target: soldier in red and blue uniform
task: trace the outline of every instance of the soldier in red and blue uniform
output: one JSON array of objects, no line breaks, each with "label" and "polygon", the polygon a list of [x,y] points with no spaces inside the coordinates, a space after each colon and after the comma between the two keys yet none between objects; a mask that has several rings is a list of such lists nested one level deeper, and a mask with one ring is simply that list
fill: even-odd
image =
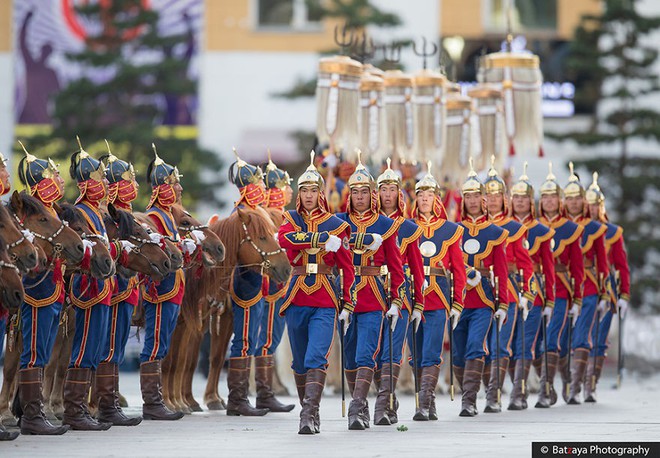
[{"label": "soldier in red and blue uniform", "polygon": [[347,222],[351,228],[350,246],[352,251],[356,286],[357,304],[352,314],[345,308],[339,318],[341,323],[346,326],[345,355],[346,375],[353,397],[349,406],[348,423],[350,430],[363,430],[369,427],[369,410],[366,398],[373,378],[381,342],[384,315],[390,321],[385,324],[394,330],[399,319],[405,293],[405,282],[403,270],[403,263],[396,236],[399,225],[393,220],[378,213],[378,197],[375,191],[375,181],[371,175],[358,158],[358,164],[354,173],[349,177],[348,184],[350,191],[347,212],[338,214],[339,218]]},{"label": "soldier in red and blue uniform", "polygon": [[[179,313],[185,288],[185,280],[183,270],[179,269],[170,273],[159,283],[143,285],[142,294],[145,313],[145,341],[140,357],[140,379],[143,402],[143,419],[148,420],[178,420],[185,415],[181,412],[173,412],[164,405],[162,394],[162,380],[161,363],[167,354]],[[152,145],[155,155],[147,169],[147,178],[152,188],[152,194],[145,213],[154,222],[159,234],[179,243],[181,242],[176,222],[170,210],[175,203],[180,202],[182,190],[178,168],[167,163],[157,155],[155,145]]]},{"label": "soldier in red and blue uniform", "polygon": [[[536,296],[536,287],[532,261],[524,243],[527,239],[527,230],[526,226],[516,221],[510,216],[507,199],[507,191],[505,183],[494,168],[494,156],[492,156],[492,164],[484,184],[486,193],[486,204],[490,222],[504,229],[508,232],[506,243],[506,255],[508,271],[508,289],[509,293],[507,318],[499,333],[499,365],[492,364],[492,360],[496,351],[497,341],[496,334],[491,327],[489,339],[489,355],[486,362],[484,378],[490,375],[486,396],[486,406],[484,412],[491,413],[501,412],[501,406],[498,400],[498,392],[502,389],[509,365],[510,358],[513,357],[514,335],[520,320],[528,320],[528,304],[533,303]],[[518,360],[519,367],[515,368],[522,377],[524,370],[522,366],[522,360]],[[527,372],[531,366],[531,357],[525,361]],[[535,325],[538,331],[538,321]],[[499,367],[499,377],[497,371]]]},{"label": "soldier in red and blue uniform", "polygon": [[[60,435],[69,430],[69,425],[55,426],[46,419],[43,409],[42,390],[44,368],[51,356],[56,337],[65,294],[62,266],[54,259],[52,269],[42,272],[30,273],[22,277],[25,291],[24,302],[20,308],[21,329],[23,341],[23,348],[20,359],[19,382],[18,396],[23,414],[21,418],[21,433],[35,435]],[[52,205],[63,197],[64,182],[52,160],[40,159],[25,151],[26,155],[20,162],[18,168],[18,176],[28,193],[43,203],[48,212],[54,217],[59,219]],[[82,240],[80,247],[82,259]]]},{"label": "soldier in red and blue uniform", "polygon": [[[230,286],[230,295],[233,314],[234,334],[231,345],[227,382],[229,390],[227,409],[227,415],[262,416],[269,412],[268,408],[254,408],[248,400],[248,389],[252,357],[256,355],[260,328],[264,311],[263,285],[265,280],[262,274],[246,266],[237,265],[233,271]],[[242,160],[237,156],[237,160],[229,167],[229,180],[239,188],[240,198],[235,204],[235,208],[242,208],[264,211],[260,207],[266,203],[265,186],[261,169]]]},{"label": "soldier in red and blue uniform", "polygon": [[464,229],[462,245],[467,272],[467,288],[463,311],[454,332],[453,355],[456,375],[462,387],[462,408],[459,416],[471,417],[477,415],[476,400],[480,385],[486,357],[489,355],[487,339],[491,325],[502,327],[506,321],[509,302],[508,277],[506,250],[507,231],[488,221],[488,217],[484,201],[484,186],[472,168],[462,187],[461,225]]},{"label": "soldier in red and blue uniform", "polygon": [[521,334],[520,318],[514,335],[513,358],[515,362],[514,385],[508,410],[523,410],[527,408],[527,392],[522,393],[522,383],[527,381],[531,361],[537,368],[540,376],[542,361],[540,357],[541,330],[545,320],[549,321],[554,307],[555,293],[554,283],[555,279],[554,262],[552,251],[552,238],[554,234],[554,230],[540,223],[535,216],[534,190],[526,174],[527,163],[525,163],[525,172],[511,188],[511,209],[513,218],[527,228],[527,237],[524,244],[533,263],[534,273],[538,292],[527,317],[524,339],[524,356],[525,366],[522,365],[522,358],[523,346]]},{"label": "soldier in red and blue uniform", "polygon": [[[560,342],[560,337],[565,331],[570,309],[570,322],[577,318],[582,302],[582,286],[584,278],[584,264],[581,246],[581,239],[583,232],[583,227],[566,218],[562,203],[563,191],[552,171],[552,163],[550,163],[548,176],[540,188],[539,221],[554,230],[553,243],[553,255],[555,262],[555,302],[546,334],[548,358],[548,369],[546,373],[544,363],[542,372],[541,385],[550,384],[550,393],[546,396],[546,390],[542,388],[535,408],[547,408],[556,403],[557,395],[553,384],[558,364],[561,365],[562,376],[565,381],[568,375],[567,356],[569,351],[567,342]],[[562,357],[560,361],[560,350]]]},{"label": "soldier in red and blue uniform", "polygon": [[[594,172],[593,181],[586,192],[585,198],[589,207],[589,216],[601,222],[607,226],[607,230],[605,234],[605,245],[608,256],[610,271],[608,277],[610,297],[609,303],[605,310],[601,310],[601,320],[599,324],[595,324],[592,330],[592,337],[593,347],[590,354],[590,358],[595,358],[595,365],[590,362],[587,367],[584,397],[586,402],[596,402],[596,386],[601,375],[608,345],[607,339],[614,314],[618,314],[624,320],[630,297],[630,271],[623,233],[623,227],[610,223],[605,210],[605,197],[597,182],[598,174]],[[595,378],[594,382],[592,386],[592,378]]]},{"label": "soldier in red and blue uniform", "polygon": [[[101,356],[109,322],[112,287],[112,279],[97,279],[83,273],[73,273],[69,286],[69,297],[74,307],[76,322],[72,353],[64,385],[64,412],[63,423],[70,425],[73,430],[108,430],[113,424],[98,421],[89,414],[87,403],[93,372],[101,361]],[[96,237],[92,243],[103,243],[110,248],[102,216],[99,208],[101,201],[106,198],[106,182],[104,166],[102,162],[90,156],[79,143],[80,149],[71,155],[70,175],[77,183],[80,193],[75,203],[76,207],[83,215]]]},{"label": "soldier in red and blue uniform", "polygon": [[[101,362],[96,369],[96,393],[98,400],[98,420],[111,423],[116,426],[136,426],[142,421],[141,417],[129,418],[123,413],[119,403],[119,365],[124,361],[124,352],[128,339],[134,310],[139,300],[139,291],[137,275],[126,277],[118,273],[114,278],[109,324],[106,330]],[[133,165],[116,157],[110,151],[100,159],[108,161],[105,176],[108,182],[108,192],[107,201],[119,209],[132,213],[132,202],[136,199],[138,188]],[[130,242],[124,241],[114,242],[116,249],[120,254],[124,249],[130,249]]]},{"label": "soldier in red and blue uniform", "polygon": [[[577,310],[578,316],[575,321],[572,342],[573,357],[571,371],[571,384],[566,403],[574,405],[580,403],[579,397],[588,361],[588,357],[593,345],[591,334],[593,326],[598,325],[597,317],[606,312],[609,302],[609,298],[606,291],[606,279],[609,274],[605,244],[605,234],[607,230],[607,226],[599,221],[588,216],[588,206],[584,197],[586,191],[573,171],[573,162],[569,163],[570,171],[569,184],[564,188],[566,215],[574,222],[583,227],[582,240],[582,251],[584,258],[585,277],[583,287],[583,297],[582,306]],[[565,341],[568,346],[568,338],[567,333],[562,338],[562,347]]]},{"label": "soldier in red and blue uniform", "polygon": [[[264,298],[265,304],[260,327],[255,358],[255,379],[257,391],[256,408],[268,408],[272,412],[288,412],[294,409],[295,404],[283,404],[275,398],[272,387],[275,365],[274,354],[281,341],[285,326],[285,321],[278,312],[282,305],[288,285],[271,281],[269,277],[264,276],[264,290],[267,294]],[[265,207],[272,211],[284,214],[284,207],[290,203],[292,195],[291,180],[287,172],[278,168],[271,160],[269,150],[269,160],[266,166],[265,183],[267,189]]]},{"label": "soldier in red and blue uniform", "polygon": [[[466,272],[462,250],[463,227],[447,220],[446,211],[442,203],[440,186],[430,172],[431,167],[429,163],[428,172],[416,185],[416,200],[412,210],[412,216],[423,232],[420,240],[420,252],[423,257],[423,269],[425,281],[423,320],[416,331],[418,368],[420,380],[419,406],[414,415],[413,420],[417,421],[438,420],[435,404],[435,392],[443,360],[442,355],[445,332],[448,320],[454,327],[458,324],[464,301],[466,281]],[[408,333],[409,347],[413,347],[412,332]],[[415,366],[411,358],[410,364]],[[454,332],[450,326],[449,332]]]},{"label": "soldier in red and blue uniform", "polygon": [[[394,408],[390,409],[389,397],[390,383],[390,373],[393,378],[392,386],[396,389],[396,385],[398,380],[403,356],[403,350],[410,320],[414,326],[419,326],[424,308],[424,299],[422,289],[424,275],[422,258],[419,248],[419,240],[422,234],[422,229],[414,222],[407,218],[407,209],[403,193],[401,180],[399,176],[391,167],[391,159],[387,158],[387,168],[377,179],[380,209],[380,213],[388,218],[393,219],[398,227],[397,238],[400,253],[404,264],[403,268],[405,277],[405,292],[401,314],[393,333],[392,341],[393,345],[393,363],[390,368],[388,329],[384,328],[381,338],[382,343],[381,350],[377,358],[377,366],[374,376],[378,392],[374,413],[374,425],[390,425],[398,422],[397,412],[398,401],[394,395]],[[411,291],[414,286],[415,303],[412,302],[413,295]]]},{"label": "soldier in red and blue uniform", "polygon": [[[325,383],[328,360],[332,345],[338,309],[347,314],[353,312],[352,287],[354,280],[352,259],[348,244],[350,229],[348,224],[330,213],[324,194],[324,180],[314,166],[313,151],[311,164],[298,180],[298,195],[296,201],[296,210],[287,211],[278,233],[279,243],[286,252],[293,269],[291,279],[279,313],[285,317],[293,358],[292,367],[301,406],[299,434],[312,434],[320,432],[319,404]],[[343,284],[339,281],[337,277],[343,278]]]}]

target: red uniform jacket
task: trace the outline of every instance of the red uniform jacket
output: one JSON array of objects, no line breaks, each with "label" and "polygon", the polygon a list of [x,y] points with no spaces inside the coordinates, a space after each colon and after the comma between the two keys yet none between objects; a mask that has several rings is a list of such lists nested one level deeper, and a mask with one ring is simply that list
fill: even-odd
[{"label": "red uniform jacket", "polygon": [[517,218],[515,219],[525,225],[528,230],[527,241],[528,251],[533,263],[536,276],[541,288],[538,288],[538,293],[534,302],[534,306],[546,306],[553,307],[555,298],[555,266],[552,251],[552,239],[554,235],[554,230],[544,225],[530,215],[521,220]]},{"label": "red uniform jacket", "polygon": [[583,227],[582,247],[582,251],[584,258],[585,276],[583,288],[583,296],[598,295],[605,299],[605,284],[609,271],[605,246],[605,234],[607,230],[607,226],[595,220],[582,216],[572,220]]}]

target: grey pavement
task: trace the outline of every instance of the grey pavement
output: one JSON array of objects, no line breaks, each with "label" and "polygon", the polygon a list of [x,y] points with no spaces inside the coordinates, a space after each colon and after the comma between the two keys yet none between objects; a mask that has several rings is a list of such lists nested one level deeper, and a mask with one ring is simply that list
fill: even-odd
[{"label": "grey pavement", "polygon": [[[407,426],[408,431],[397,431],[397,426],[373,426],[367,431],[348,431],[346,419],[342,419],[340,397],[324,396],[321,407],[322,434],[302,437],[297,434],[299,407],[289,414],[269,414],[262,418],[229,417],[223,412],[196,413],[176,422],[144,422],[139,426],[130,428],[114,427],[105,432],[71,432],[59,437],[22,436],[12,442],[0,442],[0,457],[95,457],[116,456],[121,457],[210,456],[247,457],[307,457],[322,456],[345,457],[386,457],[404,454],[444,457],[530,457],[532,441],[647,441],[660,440],[660,393],[658,389],[660,376],[640,380],[628,379],[620,390],[613,390],[613,378],[603,378],[598,390],[599,403],[590,405],[568,406],[561,401],[551,409],[531,409],[521,412],[505,412],[498,414],[480,414],[474,418],[459,418],[460,400],[450,401],[448,396],[438,396],[439,422],[413,422],[414,400],[412,396],[401,396],[400,424]],[[122,374],[121,387],[131,406],[126,412],[136,414],[141,410],[137,373]],[[205,380],[200,377],[195,379],[195,393],[202,393]],[[477,403],[480,411],[484,408],[483,390]],[[227,395],[224,379],[220,384],[221,394]],[[532,394],[530,400],[533,407],[536,397]],[[503,401],[505,408],[509,397],[505,395]],[[294,402],[293,398],[287,396],[286,401]],[[369,403],[373,410],[373,396]]]}]

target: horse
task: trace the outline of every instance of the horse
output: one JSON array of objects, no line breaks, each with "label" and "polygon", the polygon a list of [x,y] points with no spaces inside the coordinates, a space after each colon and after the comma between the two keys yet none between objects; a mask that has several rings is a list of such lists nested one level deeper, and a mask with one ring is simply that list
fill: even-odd
[{"label": "horse", "polygon": [[251,210],[238,208],[233,214],[224,219],[211,224],[210,229],[219,236],[227,248],[225,260],[212,269],[204,271],[199,282],[200,287],[191,289],[191,295],[187,297],[187,303],[197,306],[182,308],[181,320],[177,327],[183,327],[180,335],[184,338],[178,341],[176,347],[182,350],[175,360],[175,382],[169,395],[176,403],[191,407],[199,406],[192,394],[192,380],[204,331],[208,326],[211,336],[210,370],[204,397],[204,402],[210,410],[221,410],[225,404],[218,394],[218,383],[226,352],[233,329],[233,315],[230,307],[225,306],[229,301],[228,290],[233,270],[238,264],[263,272],[279,282],[284,282],[290,277],[291,267],[287,258],[274,237],[276,228],[267,212],[262,209]]},{"label": "horse", "polygon": [[8,246],[5,242],[4,237],[0,235],[0,305],[8,310],[12,314],[16,312],[24,300],[24,290],[21,276],[19,268],[13,263],[8,250]]},{"label": "horse", "polygon": [[12,217],[7,209],[4,205],[0,205],[0,238],[4,241],[8,254],[10,262],[16,265],[21,272],[25,273],[37,267],[38,259],[36,248],[19,229],[18,222]]}]

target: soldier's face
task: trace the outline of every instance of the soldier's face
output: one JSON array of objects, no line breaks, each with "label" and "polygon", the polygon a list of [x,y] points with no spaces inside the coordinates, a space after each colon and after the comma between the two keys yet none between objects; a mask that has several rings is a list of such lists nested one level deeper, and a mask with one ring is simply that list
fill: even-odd
[{"label": "soldier's face", "polygon": [[396,210],[399,194],[399,190],[397,185],[393,184],[383,184],[379,189],[379,195],[381,206],[388,214]]},{"label": "soldier's face", "polygon": [[518,216],[524,216],[531,213],[531,199],[527,196],[517,195],[512,196],[512,209],[514,213]]},{"label": "soldier's face", "polygon": [[583,198],[580,196],[576,197],[572,196],[565,199],[566,208],[569,214],[574,215],[580,215],[583,211],[584,206]]},{"label": "soldier's face", "polygon": [[351,195],[350,193],[351,203],[351,207],[358,212],[363,212],[369,209],[370,205],[371,189],[367,186],[362,186],[355,188],[351,189]]},{"label": "soldier's face", "polygon": [[465,207],[467,212],[469,216],[475,217],[479,216],[483,214],[482,209],[482,197],[481,193],[474,192],[464,194],[463,198]]},{"label": "soldier's face", "polygon": [[1,162],[0,164],[0,181],[3,185],[3,189],[7,190],[10,186],[9,181],[9,173],[6,167]]},{"label": "soldier's face", "polygon": [[554,214],[558,213],[559,209],[559,196],[556,194],[545,194],[541,196],[541,206],[542,210],[546,213]]},{"label": "soldier's face", "polygon": [[432,211],[434,199],[435,196],[433,191],[429,190],[424,190],[417,193],[417,206],[420,213],[426,216],[430,215]]},{"label": "soldier's face", "polygon": [[303,209],[307,211],[311,211],[318,207],[319,191],[318,187],[314,186],[304,186],[299,189],[299,195],[301,203]]},{"label": "soldier's face", "polygon": [[600,206],[597,204],[593,205],[589,205],[589,209],[590,215],[592,218],[598,218],[600,211]]},{"label": "soldier's face", "polygon": [[176,197],[176,201],[180,203],[181,199],[183,189],[181,185],[178,182],[173,185],[173,189]]},{"label": "soldier's face", "polygon": [[492,194],[486,194],[486,203],[487,209],[490,214],[494,215],[503,211],[503,193],[496,193]]}]

